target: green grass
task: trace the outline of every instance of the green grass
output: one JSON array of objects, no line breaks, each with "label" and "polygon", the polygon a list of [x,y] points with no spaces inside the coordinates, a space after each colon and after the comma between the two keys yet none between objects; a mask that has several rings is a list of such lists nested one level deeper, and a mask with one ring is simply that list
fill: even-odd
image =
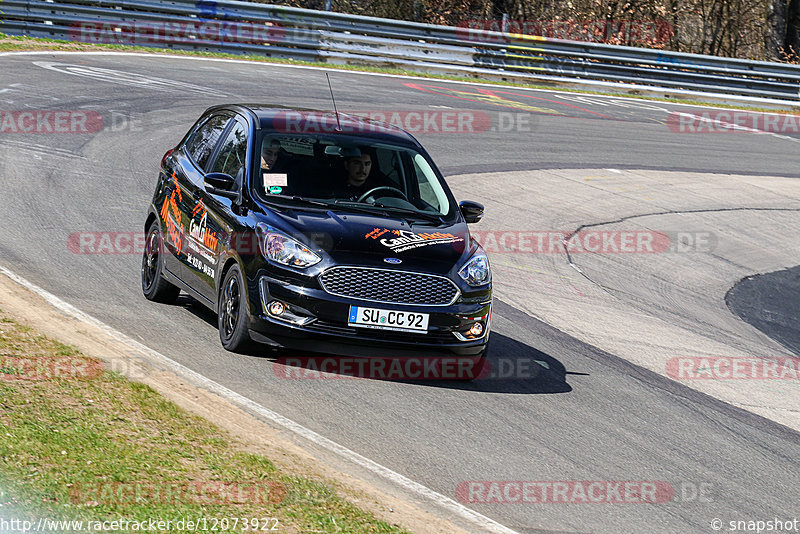
[{"label": "green grass", "polygon": [[[131,382],[116,373],[86,374],[87,378],[41,377],[36,380],[24,380],[27,367],[18,365],[23,361],[40,362],[58,358],[98,365],[73,348],[51,340],[19,324],[0,312],[0,505],[0,517],[36,520],[41,517],[57,519],[106,520],[122,518],[133,520],[199,518],[276,518],[281,532],[403,532],[349,503],[330,484],[282,471],[266,457],[248,452],[244,444],[200,417],[189,414],[144,384]],[[198,497],[197,487],[205,489]],[[138,501],[133,490],[139,489]]]},{"label": "green grass", "polygon": [[[166,49],[149,47],[107,44],[92,44],[70,41],[20,36],[11,36],[0,33],[0,51],[61,50],[82,51],[107,50],[144,53],[245,60],[258,62],[312,66],[346,71],[371,72],[461,82],[479,82],[494,85],[558,91],[595,95],[611,96],[685,104],[704,107],[710,106],[751,111],[775,112],[776,108],[770,108],[731,103],[711,103],[688,99],[639,95],[634,93],[594,91],[571,87],[562,87],[552,84],[541,84],[494,80],[477,77],[430,74],[394,68],[365,65],[339,65],[321,62],[301,61],[246,54],[242,55],[201,51]],[[800,109],[799,105],[785,108],[794,111]]]}]

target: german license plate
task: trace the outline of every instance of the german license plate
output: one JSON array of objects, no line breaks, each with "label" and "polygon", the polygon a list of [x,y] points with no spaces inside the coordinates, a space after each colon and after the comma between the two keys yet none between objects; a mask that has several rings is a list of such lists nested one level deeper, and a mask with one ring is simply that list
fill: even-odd
[{"label": "german license plate", "polygon": [[350,306],[348,325],[368,328],[412,332],[419,332],[426,333],[428,328],[429,318],[429,314],[423,313],[379,309],[354,306]]}]

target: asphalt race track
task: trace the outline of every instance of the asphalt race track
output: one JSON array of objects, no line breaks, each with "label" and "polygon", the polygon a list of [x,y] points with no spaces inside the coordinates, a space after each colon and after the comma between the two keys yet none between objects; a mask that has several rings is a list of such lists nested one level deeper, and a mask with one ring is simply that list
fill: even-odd
[{"label": "asphalt race track", "polygon": [[[473,120],[471,129],[414,132],[438,163],[459,200],[478,200],[487,206],[486,218],[475,227],[491,255],[496,291],[491,356],[494,374],[472,383],[289,379],[268,355],[227,353],[220,345],[214,316],[185,296],[174,307],[150,303],[141,296],[138,253],[93,254],[74,246],[77,232],[141,232],[162,155],[175,144],[204,109],[221,102],[259,102],[330,110],[331,106],[323,71],[262,64],[137,56],[38,53],[1,57],[0,109],[91,111],[103,116],[102,129],[92,133],[16,133],[5,128],[0,136],[1,213],[0,220],[0,264],[169,358],[366,457],[519,532],[712,533],[712,521],[791,519],[800,516],[800,393],[798,380],[684,380],[670,373],[670,360],[682,357],[797,357],[796,274],[759,281],[725,295],[744,277],[795,268],[800,247],[800,173],[797,156],[800,136],[788,126],[778,133],[681,133],[675,113],[698,114],[704,110],[677,105],[341,72],[330,74],[340,110],[371,112],[464,112]],[[606,482],[642,481],[654,484],[660,497],[656,503],[518,502],[501,493],[483,503],[494,481]],[[526,249],[519,239],[534,232],[568,232],[584,230],[654,232],[669,236],[671,249],[597,253]],[[755,323],[765,313],[753,304],[762,295],[784,328],[778,333]],[[518,244],[512,251],[486,245],[492,240]]]}]

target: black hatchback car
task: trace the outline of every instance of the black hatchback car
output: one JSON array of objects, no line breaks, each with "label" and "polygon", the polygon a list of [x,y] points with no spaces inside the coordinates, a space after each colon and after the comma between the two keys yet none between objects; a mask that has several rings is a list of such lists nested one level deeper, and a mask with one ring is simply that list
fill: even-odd
[{"label": "black hatchback car", "polygon": [[466,226],[481,219],[484,207],[472,201],[457,203],[431,158],[413,137],[401,129],[350,115],[252,105],[228,105],[209,108],[175,148],[163,155],[160,175],[145,223],[146,245],[140,274],[145,297],[153,301],[174,302],[181,289],[218,314],[219,338],[226,349],[236,351],[251,340],[275,346],[356,357],[451,356],[484,360],[490,335],[492,294],[491,275],[486,255]]}]

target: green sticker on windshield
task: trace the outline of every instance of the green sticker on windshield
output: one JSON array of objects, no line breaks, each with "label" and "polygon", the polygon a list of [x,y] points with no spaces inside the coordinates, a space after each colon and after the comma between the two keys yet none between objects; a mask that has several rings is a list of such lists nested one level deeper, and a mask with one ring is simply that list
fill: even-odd
[{"label": "green sticker on windshield", "polygon": [[282,193],[282,187],[278,186],[270,186],[269,189],[269,193],[272,194],[278,194]]}]

